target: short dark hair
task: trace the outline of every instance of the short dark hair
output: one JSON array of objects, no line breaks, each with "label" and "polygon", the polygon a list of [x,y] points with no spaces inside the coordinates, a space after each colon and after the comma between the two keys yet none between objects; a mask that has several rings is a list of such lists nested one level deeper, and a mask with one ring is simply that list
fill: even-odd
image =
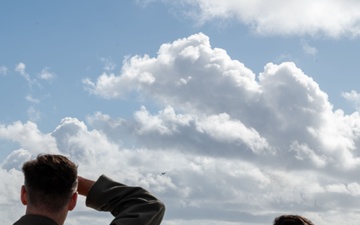
[{"label": "short dark hair", "polygon": [[70,200],[72,194],[76,191],[77,185],[77,166],[70,160],[66,157],[61,155],[45,154],[39,154],[36,159],[25,162],[22,168],[25,178],[25,188],[27,192],[28,199],[28,203],[36,207],[54,212],[61,210]]},{"label": "short dark hair", "polygon": [[310,220],[302,216],[296,215],[283,215],[276,218],[275,219],[273,225],[314,225]]}]

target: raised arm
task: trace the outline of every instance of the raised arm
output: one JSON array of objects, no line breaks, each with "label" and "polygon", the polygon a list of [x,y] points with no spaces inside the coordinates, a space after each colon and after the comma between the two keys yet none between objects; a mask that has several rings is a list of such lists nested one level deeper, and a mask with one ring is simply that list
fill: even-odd
[{"label": "raised arm", "polygon": [[111,225],[159,225],[161,222],[165,211],[165,207],[163,203],[143,188],[139,187],[131,187],[114,181],[102,174],[96,182],[79,176],[78,179],[78,193],[87,197],[86,202],[87,206],[100,211],[110,211],[115,218],[111,223]]}]

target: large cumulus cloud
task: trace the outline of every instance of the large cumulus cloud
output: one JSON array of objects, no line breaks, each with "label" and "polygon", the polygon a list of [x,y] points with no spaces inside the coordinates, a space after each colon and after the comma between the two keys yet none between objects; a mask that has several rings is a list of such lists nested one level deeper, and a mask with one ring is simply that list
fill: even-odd
[{"label": "large cumulus cloud", "polygon": [[[359,167],[359,132],[360,118],[358,112],[346,116],[342,110],[334,110],[327,96],[316,82],[293,63],[287,62],[277,65],[270,63],[265,66],[263,72],[257,75],[240,62],[229,57],[225,50],[211,47],[208,36],[200,33],[161,46],[156,57],[138,56],[126,58],[119,75],[106,71],[95,80],[83,79],[86,89],[94,95],[109,99],[137,97],[132,101],[141,101],[143,106],[134,112],[131,118],[124,119],[110,116],[105,112],[95,112],[82,121],[76,118],[64,118],[51,133],[42,133],[33,122],[0,125],[0,139],[18,143],[19,147],[1,163],[1,177],[16,177],[7,189],[0,189],[1,196],[7,192],[16,193],[16,185],[21,185],[21,174],[19,170],[20,163],[41,152],[56,152],[70,156],[79,166],[80,173],[94,179],[103,172],[127,184],[143,186],[158,195],[167,205],[167,212],[164,224],[270,224],[274,217],[283,213],[299,213],[310,217],[317,224],[357,224],[359,217],[356,210],[360,196],[360,182],[357,175]],[[93,213],[80,204],[71,215],[70,224],[101,224],[110,219],[103,214]],[[22,214],[10,215],[2,211],[2,217],[11,219]],[[15,197],[0,202],[16,202]]]},{"label": "large cumulus cloud", "polygon": [[[346,115],[340,110],[334,111],[326,95],[312,78],[304,74],[295,64],[288,62],[277,65],[270,63],[265,66],[264,71],[257,77],[239,61],[230,59],[224,50],[211,47],[207,36],[201,33],[160,46],[157,57],[135,56],[126,61],[120,75],[103,73],[95,83],[87,78],[84,82],[92,93],[107,98],[120,98],[131,92],[137,92],[142,96],[165,108],[153,115],[144,107],[135,113],[136,132],[147,145],[161,145],[161,141],[150,143],[153,135],[157,134],[164,140],[169,140],[166,145],[183,140],[186,134],[186,141],[196,143],[196,137],[202,136],[202,140],[208,139],[209,144],[207,151],[221,151],[221,155],[227,155],[226,151],[231,150],[240,157],[251,152],[255,154],[272,155],[277,158],[283,156],[294,156],[293,160],[305,159],[307,167],[310,160],[316,167],[328,167],[355,168],[360,166],[356,151],[356,141],[359,136],[357,126],[358,114]],[[227,148],[219,150],[218,144],[227,145]]]},{"label": "large cumulus cloud", "polygon": [[[279,207],[274,201],[281,201],[285,208],[290,204],[294,209],[324,211],[327,207],[317,204],[318,199],[342,205],[339,195],[350,196],[352,192],[346,187],[357,187],[356,171],[359,167],[358,147],[359,129],[359,116],[357,112],[347,116],[340,110],[334,110],[326,95],[311,77],[303,73],[294,63],[288,62],[277,65],[270,63],[266,65],[263,72],[257,76],[239,61],[231,59],[223,49],[212,48],[208,37],[203,34],[198,34],[160,46],[157,57],[135,56],[126,60],[120,75],[103,73],[95,82],[88,79],[83,81],[92,93],[107,98],[122,98],[133,92],[139,93],[141,99],[149,100],[158,106],[161,110],[152,112],[144,106],[134,113],[133,125],[137,144],[159,150],[168,149],[168,153],[180,151],[204,157],[216,157],[216,167],[223,167],[230,159],[234,160],[229,169],[210,172],[226,180],[223,185],[211,184],[212,188],[226,186],[235,192],[226,192],[230,199],[236,199],[238,210],[240,202],[250,196],[252,191],[256,200],[253,206],[268,205],[269,209]],[[264,178],[261,182],[251,172],[251,182],[242,177],[231,186],[229,176],[233,171],[242,170],[242,166],[250,161],[250,168],[256,168]],[[265,196],[272,196],[268,202],[257,193],[270,192]],[[93,116],[91,121],[101,121],[104,115]],[[253,185],[251,189],[244,191],[244,183]],[[281,195],[274,194],[276,189],[282,189]],[[226,196],[219,196],[224,204]],[[131,125],[119,126],[119,130]],[[291,179],[297,176],[297,182]],[[337,187],[343,191],[339,194]],[[284,173],[283,169],[291,171]]]}]

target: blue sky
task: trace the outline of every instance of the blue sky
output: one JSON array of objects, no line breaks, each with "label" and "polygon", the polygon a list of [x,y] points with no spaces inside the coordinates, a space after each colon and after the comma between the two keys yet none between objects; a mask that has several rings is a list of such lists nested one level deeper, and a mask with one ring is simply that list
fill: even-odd
[{"label": "blue sky", "polygon": [[[275,1],[270,5],[265,1],[246,1],[184,0],[176,2],[165,0],[111,1],[97,1],[54,2],[44,1],[4,1],[0,3],[0,151],[1,169],[0,178],[14,180],[3,190],[12,193],[0,199],[0,208],[12,207],[20,213],[14,214],[1,210],[5,222],[10,223],[20,216],[23,208],[17,200],[17,191],[22,181],[20,166],[25,160],[44,152],[54,152],[68,155],[79,164],[80,172],[94,179],[102,173],[126,183],[144,186],[158,195],[168,205],[164,224],[270,224],[275,216],[285,213],[305,214],[318,224],[356,224],[359,218],[357,211],[360,193],[360,180],[355,175],[360,166],[359,139],[360,116],[357,111],[360,103],[358,70],[360,22],[360,4],[356,2],[326,0],[317,2]],[[108,222],[108,217],[80,206],[70,216],[68,224]],[[83,214],[92,215],[90,221]],[[342,216],[345,209],[348,217]]]}]

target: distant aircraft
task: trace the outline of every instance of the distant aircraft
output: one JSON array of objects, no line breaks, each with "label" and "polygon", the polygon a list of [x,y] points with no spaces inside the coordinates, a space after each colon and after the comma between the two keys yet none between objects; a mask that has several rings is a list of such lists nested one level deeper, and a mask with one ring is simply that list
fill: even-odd
[{"label": "distant aircraft", "polygon": [[167,172],[162,172],[161,175],[165,175],[166,173]]}]

